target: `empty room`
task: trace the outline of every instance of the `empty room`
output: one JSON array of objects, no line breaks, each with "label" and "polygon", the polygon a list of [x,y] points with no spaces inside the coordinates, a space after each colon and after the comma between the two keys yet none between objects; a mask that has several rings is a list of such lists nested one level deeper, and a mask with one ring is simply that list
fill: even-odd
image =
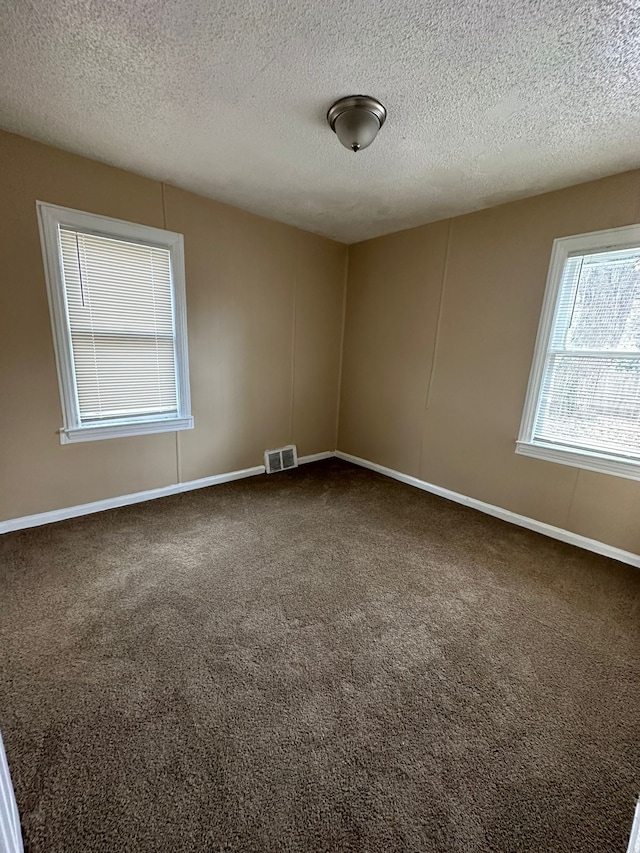
[{"label": "empty room", "polygon": [[0,853],[640,853],[640,6],[633,0],[289,0],[11,0],[2,7],[0,34]]}]

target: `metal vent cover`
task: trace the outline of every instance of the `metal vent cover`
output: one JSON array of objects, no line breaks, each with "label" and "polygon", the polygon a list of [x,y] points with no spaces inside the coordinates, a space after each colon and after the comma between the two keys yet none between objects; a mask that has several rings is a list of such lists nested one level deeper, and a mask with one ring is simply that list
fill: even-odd
[{"label": "metal vent cover", "polygon": [[296,445],[290,445],[284,447],[272,450],[268,450],[264,453],[266,473],[275,473],[283,470],[287,470],[298,466],[297,453]]}]

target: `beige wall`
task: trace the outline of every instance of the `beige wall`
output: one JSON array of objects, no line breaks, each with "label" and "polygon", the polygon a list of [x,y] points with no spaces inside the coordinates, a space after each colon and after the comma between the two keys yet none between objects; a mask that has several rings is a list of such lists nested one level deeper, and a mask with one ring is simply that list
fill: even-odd
[{"label": "beige wall", "polygon": [[451,490],[640,554],[640,483],[522,456],[514,453],[527,385],[553,238],[640,222],[640,172],[631,172],[351,246],[338,448]]},{"label": "beige wall", "polygon": [[[0,264],[0,520],[168,485],[261,464],[263,449],[296,441],[300,455],[335,449],[346,247],[333,242],[156,182],[0,131]],[[63,445],[57,435],[62,419],[35,206],[35,199],[181,232],[185,239],[191,392],[196,428],[190,431]]]},{"label": "beige wall", "polygon": [[[347,248],[342,245],[171,187],[0,131],[0,269],[0,520],[168,485],[261,464],[263,449],[295,441],[301,455],[335,449]],[[640,483],[524,457],[514,453],[553,238],[640,221],[640,172],[632,172],[350,246],[338,448],[453,490],[630,551],[640,552]],[[36,199],[177,231],[185,235],[191,388],[195,430],[61,446],[57,432],[62,420],[35,208]]]}]

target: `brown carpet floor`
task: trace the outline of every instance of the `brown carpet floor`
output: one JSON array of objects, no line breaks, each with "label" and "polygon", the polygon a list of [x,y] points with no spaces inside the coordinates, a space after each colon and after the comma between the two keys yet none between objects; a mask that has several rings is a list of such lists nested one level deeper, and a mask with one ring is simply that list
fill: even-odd
[{"label": "brown carpet floor", "polygon": [[28,851],[123,851],[247,853],[519,851],[625,853],[640,777],[640,571],[548,539],[334,459],[270,477],[263,476],[1,537],[0,716]]}]

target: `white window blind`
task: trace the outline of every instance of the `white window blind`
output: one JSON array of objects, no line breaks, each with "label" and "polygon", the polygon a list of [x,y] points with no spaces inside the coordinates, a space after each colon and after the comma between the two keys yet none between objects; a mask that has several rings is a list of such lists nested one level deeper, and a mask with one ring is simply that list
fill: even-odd
[{"label": "white window blind", "polygon": [[183,235],[37,202],[64,418],[60,435],[63,443],[193,428],[190,405],[183,250]]},{"label": "white window blind", "polygon": [[[556,282],[551,273],[549,285],[555,297],[548,306],[548,330],[539,339],[536,356],[539,363],[537,373],[535,359],[529,394],[529,421],[526,409],[520,443],[576,455],[569,463],[622,474],[622,468],[610,467],[606,462],[640,466],[640,244],[615,248],[616,239],[609,238],[615,245],[595,250],[571,251],[571,244],[556,262]],[[520,452],[547,457],[519,446]],[[640,477],[640,468],[626,474]],[[619,229],[625,232],[620,241],[628,238],[628,229]],[[599,456],[606,461],[593,464]],[[565,238],[575,243],[581,238]]]},{"label": "white window blind", "polygon": [[177,413],[177,391],[170,255],[167,249],[127,242],[60,227],[59,232],[80,422],[148,415]]},{"label": "white window blind", "polygon": [[547,356],[533,436],[534,440],[565,444],[593,451],[605,450],[611,453],[640,459],[640,249],[570,257],[565,266],[550,347]]}]

